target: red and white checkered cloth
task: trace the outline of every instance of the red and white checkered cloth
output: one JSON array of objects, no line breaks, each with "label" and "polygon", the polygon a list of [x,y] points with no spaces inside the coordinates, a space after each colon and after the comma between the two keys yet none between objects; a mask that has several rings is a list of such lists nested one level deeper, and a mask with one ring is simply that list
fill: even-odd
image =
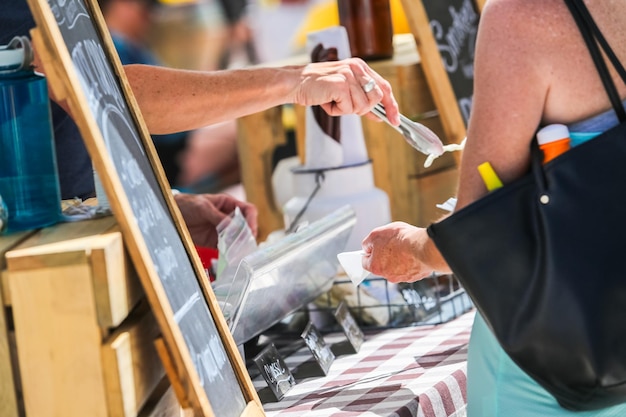
[{"label": "red and white checkered cloth", "polygon": [[[358,353],[340,356],[335,359],[327,375],[303,380],[291,389],[280,402],[263,404],[267,417],[346,417],[350,416],[429,417],[465,417],[466,393],[466,370],[467,346],[475,312],[473,310],[443,325],[396,328],[367,336]],[[284,360],[291,371],[312,358],[310,351],[305,347]],[[326,344],[332,344],[346,339],[342,334],[325,335]],[[253,381],[257,390],[267,386],[260,377]]]}]

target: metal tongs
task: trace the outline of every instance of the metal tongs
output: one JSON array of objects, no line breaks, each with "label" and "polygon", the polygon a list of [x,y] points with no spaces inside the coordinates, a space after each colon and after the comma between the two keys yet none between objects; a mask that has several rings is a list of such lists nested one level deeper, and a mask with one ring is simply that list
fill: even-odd
[{"label": "metal tongs", "polygon": [[438,156],[444,153],[444,149],[443,144],[439,138],[432,130],[421,124],[413,121],[400,113],[400,126],[395,126],[388,120],[384,106],[378,102],[371,110],[376,116],[387,123],[400,133],[401,133],[407,142],[415,149],[426,155]]}]

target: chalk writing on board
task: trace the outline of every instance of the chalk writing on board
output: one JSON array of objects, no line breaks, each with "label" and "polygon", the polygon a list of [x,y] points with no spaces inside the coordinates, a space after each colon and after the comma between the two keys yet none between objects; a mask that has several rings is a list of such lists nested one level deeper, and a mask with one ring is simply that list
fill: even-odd
[{"label": "chalk writing on board", "polygon": [[454,3],[437,1],[423,1],[430,19],[430,28],[437,43],[444,67],[450,78],[463,119],[467,125],[472,104],[472,93],[473,89],[475,44],[479,15],[472,0],[465,0],[453,2]]},{"label": "chalk writing on board", "polygon": [[291,388],[296,385],[295,379],[273,343],[271,343],[258,354],[253,360],[259,369],[266,382],[278,400],[280,401]]},{"label": "chalk writing on board", "polygon": [[140,237],[144,242],[184,340],[188,352],[215,416],[240,417],[246,406],[246,401],[220,336],[192,264],[165,200],[155,173],[147,156],[137,128],[121,89],[119,82],[103,48],[100,36],[93,23],[83,0],[48,0],[70,55],[89,108],[103,137],[108,154],[118,176],[132,211],[132,216],[124,216],[129,223],[135,222],[141,233]]},{"label": "chalk writing on board", "polygon": [[337,321],[342,328],[348,340],[357,353],[364,341],[364,334],[356,322],[356,321],[350,312],[346,304],[342,301],[335,310],[334,315]]},{"label": "chalk writing on board", "polygon": [[326,343],[322,335],[314,324],[310,320],[301,336],[325,375],[327,374],[335,358],[334,354],[330,348]]}]

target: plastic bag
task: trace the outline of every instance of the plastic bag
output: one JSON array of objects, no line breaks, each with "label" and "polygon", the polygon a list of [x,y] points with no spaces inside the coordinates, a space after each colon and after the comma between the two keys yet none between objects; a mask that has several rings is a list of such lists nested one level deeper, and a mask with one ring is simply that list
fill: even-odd
[{"label": "plastic bag", "polygon": [[[231,304],[235,298],[236,302],[240,304],[242,297],[232,297],[232,293],[244,294],[249,282],[236,282],[237,271],[242,259],[246,256],[257,250],[257,244],[254,236],[239,208],[236,208],[232,214],[220,222],[216,227],[218,235],[218,258],[216,270],[216,278],[212,285],[213,290],[229,326],[233,314],[240,306]],[[244,274],[240,274],[239,281],[250,279]]]}]

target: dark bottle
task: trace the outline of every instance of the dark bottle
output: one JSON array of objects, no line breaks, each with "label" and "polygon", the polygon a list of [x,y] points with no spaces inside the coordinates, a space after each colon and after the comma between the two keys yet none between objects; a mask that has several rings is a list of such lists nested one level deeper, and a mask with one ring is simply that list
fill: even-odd
[{"label": "dark bottle", "polygon": [[393,30],[390,6],[389,0],[337,0],[340,24],[345,27],[348,35],[352,55],[366,60],[378,60],[391,58],[393,54]]}]

